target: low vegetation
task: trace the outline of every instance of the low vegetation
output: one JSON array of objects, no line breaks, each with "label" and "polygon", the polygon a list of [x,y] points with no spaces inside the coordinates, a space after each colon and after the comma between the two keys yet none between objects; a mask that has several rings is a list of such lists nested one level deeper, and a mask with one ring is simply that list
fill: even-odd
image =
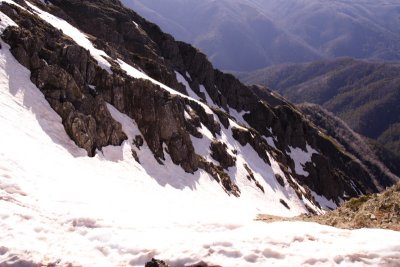
[{"label": "low vegetation", "polygon": [[292,218],[284,218],[267,215],[259,215],[257,219],[263,221],[269,222],[285,220],[286,221],[299,221],[315,222],[335,227],[348,229],[373,228],[392,229],[390,230],[400,231],[400,182],[398,184],[388,189],[382,193],[378,194],[365,195],[360,197],[349,200],[336,210],[330,211],[322,215],[303,215]]}]

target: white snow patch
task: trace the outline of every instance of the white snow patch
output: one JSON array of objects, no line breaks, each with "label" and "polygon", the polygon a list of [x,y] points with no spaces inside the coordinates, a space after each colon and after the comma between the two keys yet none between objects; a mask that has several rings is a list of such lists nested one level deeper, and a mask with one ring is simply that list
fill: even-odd
[{"label": "white snow patch", "polygon": [[229,108],[229,114],[233,116],[236,119],[237,123],[238,123],[248,128],[250,128],[249,124],[244,120],[243,116],[249,112],[243,111],[239,112],[235,109],[231,108]]},{"label": "white snow patch", "polygon": [[3,32],[6,28],[10,26],[14,26],[18,27],[18,25],[12,20],[7,16],[4,13],[0,12],[0,31]]},{"label": "white snow patch", "polygon": [[[14,1],[12,0],[1,0],[0,3],[0,4],[4,2],[10,4],[14,5],[26,11],[28,10],[24,7],[23,7]],[[29,11],[28,11],[29,13],[31,12]]]},{"label": "white snow patch", "polygon": [[248,131],[248,129],[240,125],[235,121],[231,119],[228,119],[229,123],[230,126],[236,128],[243,130]]},{"label": "white snow patch", "polygon": [[188,82],[180,73],[175,71],[177,80],[180,83],[185,86],[187,92],[189,97],[190,97],[198,101],[200,101],[202,100],[191,88]]},{"label": "white snow patch", "polygon": [[202,156],[209,161],[214,163],[214,164],[218,165],[220,164],[213,159],[212,160],[210,147],[212,142],[214,138],[211,132],[202,124],[201,123],[201,128],[196,129],[204,136],[201,139],[197,138],[193,136],[190,136],[193,145],[195,150],[198,155]]},{"label": "white snow patch", "polygon": [[200,85],[199,88],[200,92],[204,93],[206,99],[205,99],[208,106],[213,107],[219,109],[220,107],[216,105],[209,95],[207,91],[204,86],[205,85]]},{"label": "white snow patch", "polygon": [[[275,177],[275,174],[279,174],[283,177],[285,177],[277,162],[268,154],[271,164],[271,166],[266,163],[260,158],[255,150],[248,144],[244,147],[237,141],[233,138],[231,129],[223,129],[221,131],[221,136],[217,139],[227,144],[228,152],[236,157],[236,166],[229,168],[229,174],[242,191],[240,199],[248,201],[264,203],[265,207],[263,209],[268,211],[269,214],[283,213],[287,216],[294,216],[307,210],[301,200],[299,200],[294,190],[288,185],[284,189],[280,186]],[[251,170],[255,178],[263,188],[265,192],[262,192],[256,185],[254,181],[249,181],[247,177],[248,173],[244,166],[245,163]],[[285,209],[280,202],[280,199],[285,200],[291,208],[290,210]],[[231,124],[236,122],[230,121]],[[316,206],[315,210],[319,210]],[[309,206],[314,207],[314,205]]]},{"label": "white snow patch", "polygon": [[354,191],[361,195],[363,194],[357,187],[354,182],[355,181],[349,180],[350,182],[351,187],[352,185],[353,190],[356,190]]},{"label": "white snow patch", "polygon": [[267,137],[263,136],[264,140],[268,143],[267,144],[275,149],[277,149],[276,144],[275,146],[274,138],[272,137]]},{"label": "white snow patch", "polygon": [[322,208],[326,210],[329,209],[329,210],[336,209],[337,207],[337,206],[332,200],[328,200],[326,197],[322,196],[319,195],[312,191],[311,193],[312,195],[315,199],[321,206]]},{"label": "white snow patch", "polygon": [[192,80],[192,79],[189,73],[186,71],[185,75],[187,75],[185,76],[191,80]]},{"label": "white snow patch", "polygon": [[294,148],[290,146],[289,145],[290,152],[288,153],[289,155],[293,160],[295,164],[295,172],[299,175],[308,176],[309,174],[308,172],[304,170],[305,164],[308,162],[312,162],[311,159],[313,154],[318,154],[318,152],[311,147],[307,143],[306,148],[308,150],[304,151],[299,148]]}]

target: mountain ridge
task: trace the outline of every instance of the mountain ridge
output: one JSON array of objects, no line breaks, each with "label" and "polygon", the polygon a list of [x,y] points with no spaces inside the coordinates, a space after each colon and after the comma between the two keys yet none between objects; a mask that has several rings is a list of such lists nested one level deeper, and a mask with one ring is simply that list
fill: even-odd
[{"label": "mountain ridge", "polygon": [[204,1],[200,4],[195,1],[169,1],[167,5],[163,1],[155,0],[148,1],[134,0],[123,0],[124,5],[135,9],[143,16],[158,23],[164,30],[173,34],[176,38],[193,44],[201,49],[219,69],[235,71],[251,71],[273,65],[288,63],[299,63],[347,56],[362,59],[373,59],[383,61],[399,62],[399,32],[397,26],[399,22],[399,4],[394,2],[378,1],[321,1],[317,0],[305,1],[295,0],[273,1],[227,1],[222,4],[220,1]]}]

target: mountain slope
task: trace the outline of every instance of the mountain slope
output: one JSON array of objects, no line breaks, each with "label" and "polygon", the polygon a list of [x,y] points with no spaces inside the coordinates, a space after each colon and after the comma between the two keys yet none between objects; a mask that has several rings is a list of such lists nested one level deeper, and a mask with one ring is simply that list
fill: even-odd
[{"label": "mountain slope", "polygon": [[345,150],[354,155],[356,159],[360,161],[366,171],[374,173],[374,175],[384,177],[380,174],[387,173],[385,176],[394,181],[400,174],[400,159],[377,142],[375,142],[356,133],[344,122],[320,106],[315,104],[304,103],[296,106],[315,124],[319,126],[327,135],[333,137],[339,144],[343,145]]},{"label": "mountain slope", "polygon": [[[362,166],[317,129],[292,105],[266,91],[261,100],[252,87],[246,87],[233,77],[214,69],[203,54],[189,45],[179,42],[116,1],[53,0],[51,5],[45,5],[40,1],[2,1],[0,7],[2,37],[0,54],[1,72],[0,118],[3,129],[1,133],[0,197],[2,230],[0,264],[11,265],[85,265],[140,266],[156,255],[169,260],[172,266],[192,265],[202,260],[212,264],[225,264],[231,266],[291,262],[298,265],[314,258],[295,246],[288,246],[284,256],[269,258],[278,248],[279,228],[291,229],[285,238],[294,239],[301,228],[302,235],[322,236],[318,244],[303,240],[306,247],[326,247],[329,252],[333,239],[348,240],[350,236],[342,231],[308,224],[270,226],[265,232],[262,225],[252,221],[258,212],[287,216],[305,213],[323,213],[323,209],[336,207],[344,199],[379,190],[387,183],[363,171]],[[383,236],[387,242],[364,248],[380,255],[372,263],[399,257],[391,240],[397,240],[399,236],[384,232]],[[358,253],[357,242],[367,243],[366,238],[350,233],[352,247],[345,251],[349,257]],[[325,261],[333,263],[335,255],[324,253]],[[378,231],[366,231],[370,236],[377,237]],[[263,250],[255,250],[262,242]],[[390,251],[384,255],[378,251]]]},{"label": "mountain slope", "polygon": [[142,15],[160,25],[162,29],[173,34],[176,38],[193,44],[201,49],[217,67],[227,70],[238,71],[250,71],[272,65],[287,63],[298,63],[346,56],[364,59],[375,59],[389,61],[400,61],[399,44],[400,6],[399,2],[382,0],[376,1],[363,1],[277,0],[265,1],[261,0],[229,1],[217,1],[171,0],[167,2],[159,0],[123,0],[124,5],[135,9]]},{"label": "mountain slope", "polygon": [[321,58],[318,53],[291,34],[282,29],[262,11],[248,1],[191,1],[182,1],[178,0],[168,1],[140,1],[124,0],[123,4],[136,10],[147,18],[157,23],[164,30],[173,34],[175,38],[190,43],[199,48],[208,56],[215,66],[221,69],[252,70],[276,63],[285,62],[302,62],[306,60]]},{"label": "mountain slope", "polygon": [[399,81],[400,64],[380,64],[344,58],[331,61],[322,61],[296,65],[286,65],[267,68],[241,77],[242,81],[249,84],[258,83],[265,84],[277,90],[288,99],[297,103],[310,102],[321,105],[341,118],[356,131],[368,137],[378,140],[394,153],[398,154],[398,145],[400,136],[396,130],[397,125],[400,121],[399,112],[400,94]]}]

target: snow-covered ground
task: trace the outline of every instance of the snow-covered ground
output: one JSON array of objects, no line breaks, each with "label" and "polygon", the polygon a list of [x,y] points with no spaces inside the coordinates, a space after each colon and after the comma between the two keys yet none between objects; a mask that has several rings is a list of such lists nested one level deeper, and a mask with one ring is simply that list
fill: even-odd
[{"label": "snow-covered ground", "polygon": [[306,147],[307,151],[303,151],[302,149],[298,148],[289,147],[290,149],[290,154],[289,152],[290,157],[294,160],[295,164],[295,172],[300,175],[306,176],[306,178],[309,174],[308,172],[304,170],[305,164],[308,162],[312,162],[311,158],[313,154],[317,154],[319,153],[307,144]]},{"label": "snow-covered ground", "polygon": [[[222,130],[221,139],[232,149],[240,150],[237,162],[247,163],[266,190],[266,194],[261,193],[256,187],[245,179],[245,171],[242,167],[229,169],[230,174],[236,178],[243,195],[239,198],[228,196],[207,173],[199,171],[192,175],[185,172],[167,157],[163,166],[157,163],[146,144],[137,151],[141,164],[137,163],[132,156],[132,138],[139,133],[136,123],[110,105],[109,109],[115,119],[121,122],[129,139],[119,147],[106,147],[93,158],[87,157],[85,151],[77,147],[66,134],[59,117],[51,108],[39,90],[31,83],[29,71],[20,65],[10,53],[8,45],[1,41],[0,62],[0,266],[22,259],[45,263],[56,263],[58,267],[68,263],[85,266],[141,266],[153,257],[164,259],[174,267],[201,261],[228,266],[270,266],[329,265],[348,266],[381,265],[400,262],[400,234],[392,231],[374,230],[346,231],[310,223],[291,222],[265,223],[253,221],[257,213],[266,213],[284,216],[292,216],[304,211],[304,207],[289,188],[285,191],[278,189],[272,174],[279,171],[278,164],[271,159],[272,166],[268,169],[249,146],[241,147],[232,139],[230,130]],[[211,142],[212,137],[204,126],[204,139],[192,139],[199,151]],[[13,23],[0,12],[0,30]],[[279,198],[284,198],[293,208],[289,211],[279,203]],[[100,57],[105,57],[100,50],[92,50]],[[58,21],[46,15],[50,21]]]}]

